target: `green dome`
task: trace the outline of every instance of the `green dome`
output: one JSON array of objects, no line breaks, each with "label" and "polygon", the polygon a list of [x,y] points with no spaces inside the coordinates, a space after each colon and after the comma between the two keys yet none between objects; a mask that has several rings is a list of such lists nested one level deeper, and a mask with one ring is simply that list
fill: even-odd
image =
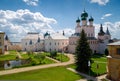
[{"label": "green dome", "polygon": [[86,20],[86,18],[84,17],[82,17],[81,20]]},{"label": "green dome", "polygon": [[79,23],[80,21],[79,16],[78,19],[77,18],[76,23]]},{"label": "green dome", "polygon": [[45,37],[50,35],[47,31],[44,35],[44,39]]},{"label": "green dome", "polygon": [[88,13],[84,10],[84,12],[82,12],[81,17],[88,17]]},{"label": "green dome", "polygon": [[93,20],[92,15],[89,20],[90,21],[94,21],[94,18]]}]

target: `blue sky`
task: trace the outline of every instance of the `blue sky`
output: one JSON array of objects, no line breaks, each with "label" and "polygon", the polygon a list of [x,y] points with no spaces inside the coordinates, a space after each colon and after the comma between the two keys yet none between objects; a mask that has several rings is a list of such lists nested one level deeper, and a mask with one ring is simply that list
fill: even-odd
[{"label": "blue sky", "polygon": [[[25,33],[32,31],[44,33],[47,31],[54,32],[61,32],[64,30],[67,34],[71,35],[70,34],[74,33],[74,29],[76,25],[75,22],[78,17],[80,17],[81,14],[85,7],[86,12],[88,12],[90,18],[91,14],[92,15],[94,19],[94,24],[96,28],[95,31],[96,31],[96,35],[99,30],[99,24],[102,23],[105,31],[107,26],[108,26],[110,30],[113,39],[114,38],[120,38],[119,33],[118,33],[120,30],[120,15],[119,17],[120,11],[120,5],[119,7],[120,0],[0,0],[0,31],[2,31],[6,32],[11,39],[12,40],[20,41],[20,37],[21,38],[25,36]],[[35,14],[38,13],[39,15],[37,18]],[[24,24],[27,22],[29,24]],[[21,12],[23,13],[18,13]],[[29,21],[32,20],[34,21]],[[36,19],[34,18],[36,17]],[[23,19],[25,20],[22,20]]]}]

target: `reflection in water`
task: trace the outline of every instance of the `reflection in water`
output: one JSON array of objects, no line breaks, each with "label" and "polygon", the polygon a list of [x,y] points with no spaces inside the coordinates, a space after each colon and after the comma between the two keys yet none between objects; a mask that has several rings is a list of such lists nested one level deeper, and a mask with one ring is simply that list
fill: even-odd
[{"label": "reflection in water", "polygon": [[31,61],[26,59],[22,60],[24,59],[20,60],[16,60],[4,61],[0,61],[0,70],[6,69],[10,69],[14,67],[20,66],[28,64],[30,64]]},{"label": "reflection in water", "polygon": [[8,69],[12,68],[16,66],[20,66],[21,64],[21,60],[14,60],[10,61],[6,61],[4,64],[4,69]]}]

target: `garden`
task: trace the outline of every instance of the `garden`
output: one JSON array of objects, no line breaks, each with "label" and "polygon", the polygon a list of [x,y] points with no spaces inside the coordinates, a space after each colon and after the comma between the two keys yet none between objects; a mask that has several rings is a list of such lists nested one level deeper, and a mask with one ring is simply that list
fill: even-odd
[{"label": "garden", "polygon": [[69,61],[69,58],[65,55],[60,53],[54,52],[25,52],[27,53],[21,52],[17,52],[13,50],[8,52],[10,53],[9,54],[3,55],[0,56],[0,70],[4,70],[4,63],[8,63],[6,64],[9,65],[11,64],[8,62],[15,61],[19,61],[20,59],[21,65],[17,66],[13,66],[13,68],[17,68],[31,66],[40,65],[47,64],[56,63],[56,62],[48,58],[45,57],[49,57],[57,60],[63,62]]}]

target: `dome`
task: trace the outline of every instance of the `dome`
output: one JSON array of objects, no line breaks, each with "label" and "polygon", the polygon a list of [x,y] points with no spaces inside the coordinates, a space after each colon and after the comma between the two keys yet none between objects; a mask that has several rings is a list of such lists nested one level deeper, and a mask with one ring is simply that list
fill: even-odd
[{"label": "dome", "polygon": [[84,17],[82,17],[81,20],[86,20],[86,18]]},{"label": "dome", "polygon": [[77,18],[76,23],[79,23],[80,21],[79,16],[78,19]]},{"label": "dome", "polygon": [[92,15],[89,20],[90,21],[94,21],[94,18],[93,20]]},{"label": "dome", "polygon": [[44,39],[45,37],[50,35],[47,31],[44,35]]},{"label": "dome", "polygon": [[88,13],[84,10],[84,12],[82,12],[81,17],[88,17]]}]

